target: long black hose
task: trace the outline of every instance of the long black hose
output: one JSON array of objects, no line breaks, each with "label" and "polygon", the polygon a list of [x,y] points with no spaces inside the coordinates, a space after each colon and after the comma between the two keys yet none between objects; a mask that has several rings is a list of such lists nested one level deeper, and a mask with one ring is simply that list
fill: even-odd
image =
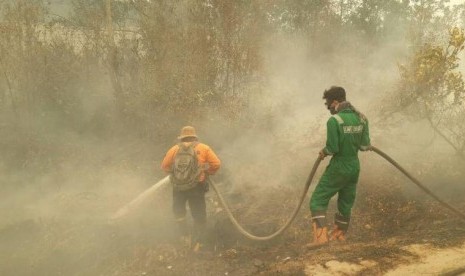
[{"label": "long black hose", "polygon": [[275,232],[267,236],[257,236],[252,234],[245,230],[235,218],[226,202],[221,194],[218,189],[215,183],[211,179],[210,181],[211,185],[218,196],[219,200],[225,209],[228,216],[233,224],[239,232],[248,238],[253,240],[262,241],[270,240],[276,237],[285,231],[291,224],[297,215],[305,198],[314,176],[319,165],[322,159],[318,157],[314,164],[312,169],[308,177],[304,188],[299,201],[292,214],[283,226]]},{"label": "long black hose", "polygon": [[373,146],[372,145],[371,149],[390,163],[394,166],[406,176],[422,190],[442,205],[453,213],[455,214],[463,220],[465,220],[465,214],[456,209],[441,199],[427,188],[419,181],[409,173],[401,166],[398,163],[385,153],[379,149]]},{"label": "long black hose", "polygon": [[[225,200],[219,191],[215,183],[210,179],[211,185],[218,196],[220,202],[224,207],[229,218],[238,231],[246,237],[253,240],[262,241],[270,240],[276,237],[285,231],[291,224],[297,215],[306,196],[317,169],[320,164],[322,159],[318,157],[314,164],[312,169],[308,177],[298,203],[292,214],[283,226],[275,232],[267,236],[257,236],[252,234],[245,230],[235,218]],[[378,154],[394,166],[413,182],[422,190],[459,217],[465,221],[465,215],[461,212],[442,200],[428,189],[409,173],[393,159],[385,153],[372,145],[371,150]]]}]

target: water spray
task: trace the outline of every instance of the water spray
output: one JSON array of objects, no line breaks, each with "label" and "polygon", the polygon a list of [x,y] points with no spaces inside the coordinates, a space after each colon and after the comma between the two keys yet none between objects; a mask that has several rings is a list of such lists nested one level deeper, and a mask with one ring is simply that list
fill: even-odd
[{"label": "water spray", "polygon": [[166,177],[156,183],[151,187],[143,192],[130,202],[122,207],[109,218],[112,220],[116,220],[123,217],[138,206],[149,197],[153,194],[159,189],[170,182],[169,180],[169,176],[166,176]]}]

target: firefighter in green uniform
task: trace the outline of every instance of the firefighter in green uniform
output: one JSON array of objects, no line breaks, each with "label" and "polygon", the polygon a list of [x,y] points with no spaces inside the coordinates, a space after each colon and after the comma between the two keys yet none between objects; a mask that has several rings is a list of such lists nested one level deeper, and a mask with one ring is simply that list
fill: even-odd
[{"label": "firefighter in green uniform", "polygon": [[[330,111],[332,115],[327,122],[327,135],[326,146],[321,150],[319,154],[322,159],[329,155],[332,156],[331,160],[314,191],[310,201],[310,208],[312,217],[313,241],[308,247],[318,247],[327,244],[330,240],[345,241],[345,235],[348,229],[352,209],[356,195],[356,186],[359,178],[360,166],[358,155],[359,150],[365,151],[371,149],[370,142],[368,124],[366,117],[355,109],[350,103],[346,101],[346,94],[344,88],[333,86],[329,90],[325,90],[322,98],[326,100],[325,104]],[[334,227],[330,233],[328,233],[326,213],[330,199],[338,193],[337,206],[338,211],[335,215],[334,222]]]}]

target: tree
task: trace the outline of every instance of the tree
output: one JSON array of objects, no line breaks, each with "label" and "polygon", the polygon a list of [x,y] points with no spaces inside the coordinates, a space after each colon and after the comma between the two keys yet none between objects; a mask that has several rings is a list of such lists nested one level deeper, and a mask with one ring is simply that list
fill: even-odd
[{"label": "tree", "polygon": [[459,54],[464,51],[465,37],[464,30],[456,27],[449,30],[449,38],[446,44],[442,45],[438,42],[425,44],[417,49],[406,65],[399,65],[401,79],[392,101],[395,104],[390,107],[393,112],[401,112],[415,118],[426,118],[429,124],[448,144],[452,146],[459,156],[465,160],[465,125],[459,121],[465,119],[465,85],[462,74],[458,69],[459,63]]}]

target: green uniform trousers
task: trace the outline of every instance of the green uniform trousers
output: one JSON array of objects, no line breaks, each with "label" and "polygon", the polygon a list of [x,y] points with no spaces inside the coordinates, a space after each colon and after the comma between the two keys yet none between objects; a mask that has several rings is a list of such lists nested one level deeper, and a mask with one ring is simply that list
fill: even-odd
[{"label": "green uniform trousers", "polygon": [[330,200],[336,193],[338,194],[337,207],[340,214],[346,218],[350,218],[352,206],[353,207],[356,195],[356,186],[358,181],[360,170],[360,164],[357,157],[352,157],[348,158],[332,158],[330,162],[315,189],[310,200],[310,209],[312,213],[326,212]]}]

